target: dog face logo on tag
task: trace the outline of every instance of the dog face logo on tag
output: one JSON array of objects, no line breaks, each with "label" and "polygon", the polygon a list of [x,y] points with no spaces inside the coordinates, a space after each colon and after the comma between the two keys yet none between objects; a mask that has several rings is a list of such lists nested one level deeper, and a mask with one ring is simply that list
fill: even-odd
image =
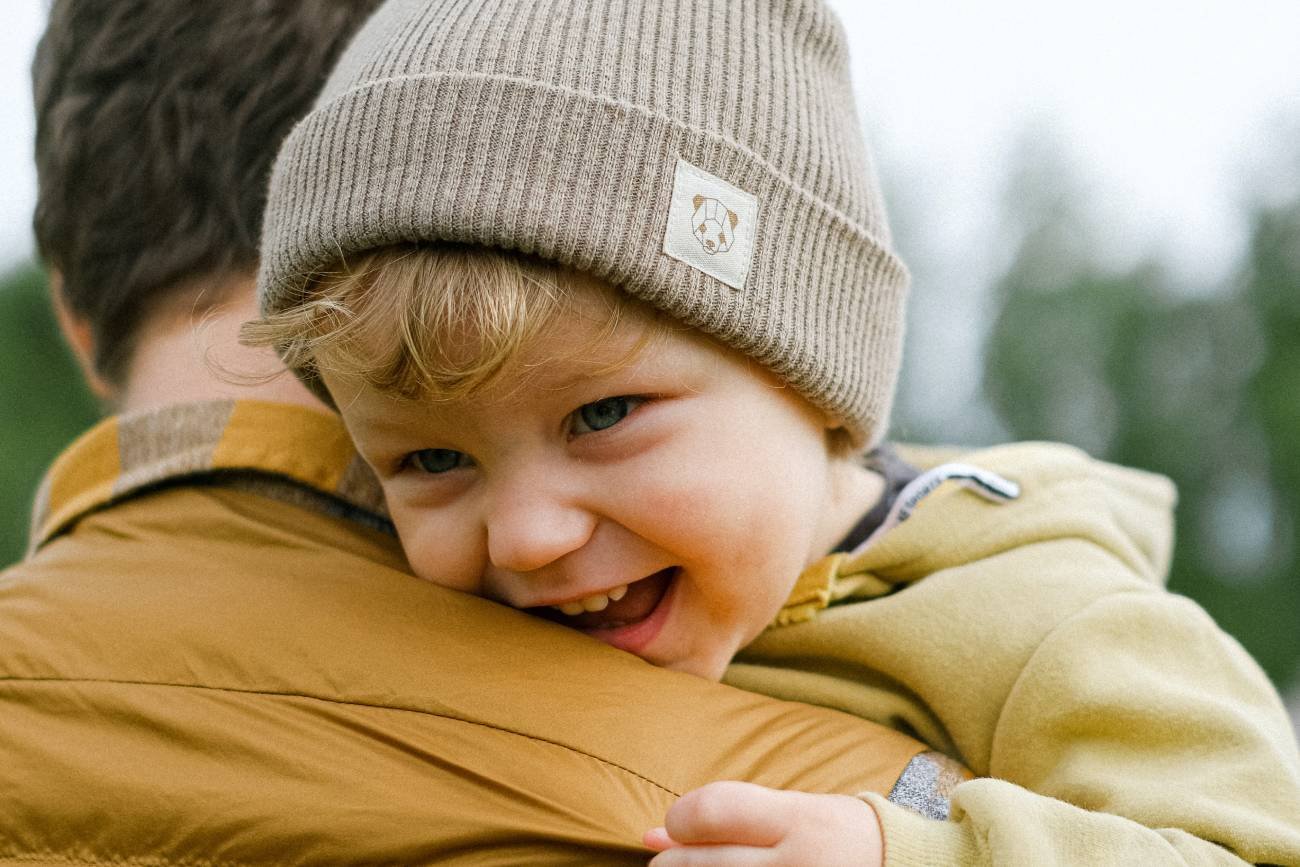
[{"label": "dog face logo on tag", "polygon": [[734,232],[740,217],[717,199],[697,194],[693,198],[694,212],[692,217],[693,233],[706,252],[711,255],[730,250],[734,237]]}]

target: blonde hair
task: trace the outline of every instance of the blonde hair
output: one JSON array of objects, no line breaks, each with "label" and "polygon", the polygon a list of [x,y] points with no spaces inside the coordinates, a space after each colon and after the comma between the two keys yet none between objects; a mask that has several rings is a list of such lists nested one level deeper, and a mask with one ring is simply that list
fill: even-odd
[{"label": "blonde hair", "polygon": [[[248,345],[275,347],[289,368],[315,378],[323,371],[359,379],[369,387],[408,398],[462,399],[500,381],[504,374],[528,374],[516,364],[522,350],[575,310],[578,289],[584,283],[601,290],[591,294],[601,299],[597,342],[608,339],[630,312],[649,326],[625,356],[592,372],[596,375],[626,366],[662,329],[664,318],[648,306],[584,274],[530,255],[476,246],[445,243],[396,245],[376,249],[339,263],[308,281],[301,303],[243,327],[240,340]],[[594,344],[573,348],[576,357]]]}]

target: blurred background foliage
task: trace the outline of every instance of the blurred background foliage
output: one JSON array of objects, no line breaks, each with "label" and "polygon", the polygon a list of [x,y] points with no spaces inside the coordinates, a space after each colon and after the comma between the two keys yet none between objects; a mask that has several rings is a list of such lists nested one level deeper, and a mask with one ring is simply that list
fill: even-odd
[{"label": "blurred background foliage", "polygon": [[0,568],[19,559],[25,550],[32,498],[45,468],[68,443],[98,419],[98,406],[83,384],[72,357],[61,338],[54,321],[43,272],[29,263],[0,272]]},{"label": "blurred background foliage", "polygon": [[[1173,284],[1159,261],[1142,262],[1119,271],[1105,266],[1086,222],[1075,212],[1082,195],[1049,163],[1030,161],[1011,183],[1003,211],[1004,256],[975,306],[983,316],[956,322],[951,310],[972,309],[971,300],[945,296],[943,281],[927,279],[924,227],[907,224],[907,201],[895,203],[901,249],[917,272],[908,357],[894,430],[901,439],[979,445],[996,438],[1065,440],[1104,459],[1169,475],[1181,491],[1171,589],[1195,598],[1256,657],[1283,690],[1295,689],[1300,668],[1300,201],[1253,207],[1248,250],[1224,286],[1192,292]],[[31,496],[47,463],[98,415],[52,322],[42,273],[30,264],[7,272],[0,287],[0,565],[15,561],[24,549]],[[949,425],[914,410],[927,404],[925,367],[951,362],[923,347],[927,331],[962,327],[982,344],[982,370],[957,371],[978,385],[969,403],[951,409]],[[983,426],[958,423],[973,416],[992,420]]]},{"label": "blurred background foliage", "polygon": [[1106,460],[1163,473],[1176,481],[1179,492],[1171,589],[1194,598],[1247,647],[1280,686],[1292,684],[1300,672],[1300,302],[1300,201],[1283,207],[1259,208],[1251,217],[1250,246],[1229,284],[1212,294],[1188,296],[1171,284],[1158,263],[1143,263],[1123,273],[1105,273],[1079,254],[1080,227],[1065,218],[1045,222],[1027,232],[1012,265],[992,289],[997,314],[986,347],[982,391],[1013,438],[1069,441]]}]

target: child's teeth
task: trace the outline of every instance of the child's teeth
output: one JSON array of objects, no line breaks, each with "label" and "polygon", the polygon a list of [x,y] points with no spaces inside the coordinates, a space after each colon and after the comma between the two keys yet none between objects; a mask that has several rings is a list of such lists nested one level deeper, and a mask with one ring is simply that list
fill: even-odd
[{"label": "child's teeth", "polygon": [[576,616],[585,612],[597,612],[605,609],[611,601],[617,601],[623,598],[628,591],[628,585],[621,585],[605,593],[596,593],[582,599],[558,605],[552,607],[569,616]]}]

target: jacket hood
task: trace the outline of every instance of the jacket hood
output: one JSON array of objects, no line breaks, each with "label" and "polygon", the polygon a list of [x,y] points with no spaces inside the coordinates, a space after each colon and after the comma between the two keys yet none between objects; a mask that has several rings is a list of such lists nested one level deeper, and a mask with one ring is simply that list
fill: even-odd
[{"label": "jacket hood", "polygon": [[910,583],[934,572],[993,557],[1013,549],[1064,538],[1087,541],[1109,553],[1135,576],[1160,586],[1166,581],[1172,553],[1176,488],[1167,477],[1096,460],[1075,447],[1052,443],[1024,442],[968,452],[900,447],[899,454],[929,473],[945,465],[958,464],[973,467],[1009,481],[1019,492],[1008,500],[980,496],[968,485],[944,481],[917,501],[909,517],[850,554],[839,570],[842,574],[867,570],[892,584]]},{"label": "jacket hood", "polygon": [[880,597],[938,572],[981,563],[997,571],[1000,554],[1067,540],[1093,545],[1135,580],[1163,588],[1171,561],[1176,493],[1173,483],[1164,476],[1098,461],[1077,448],[1055,443],[1023,442],[974,451],[901,445],[895,447],[900,457],[923,472],[900,493],[884,525],[853,552],[828,555],[805,569],[773,624],[784,625],[805,621],[836,601]]}]

